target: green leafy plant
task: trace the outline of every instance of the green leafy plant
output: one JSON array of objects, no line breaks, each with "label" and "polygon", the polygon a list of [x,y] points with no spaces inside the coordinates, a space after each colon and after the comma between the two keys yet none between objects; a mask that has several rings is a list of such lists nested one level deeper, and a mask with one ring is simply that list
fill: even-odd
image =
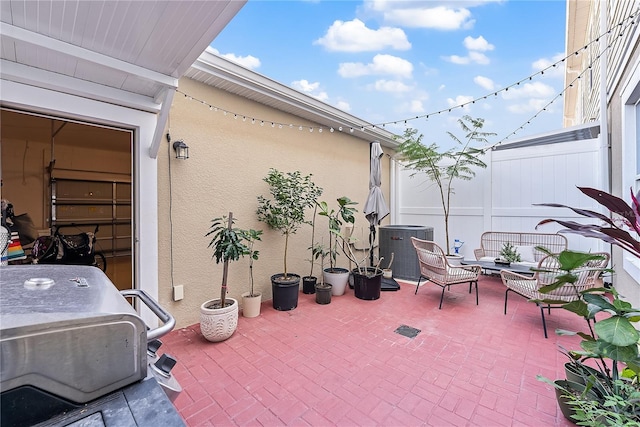
[{"label": "green leafy plant", "polygon": [[259,258],[259,251],[254,249],[255,241],[261,241],[262,230],[257,230],[251,229],[244,232],[244,239],[247,241],[248,247],[247,255],[249,256],[249,266],[250,280],[251,288],[249,296],[252,297],[256,296],[254,289],[253,262]]},{"label": "green leafy plant", "polygon": [[[640,426],[640,358],[639,354],[640,334],[634,325],[640,321],[640,308],[634,307],[621,296],[615,288],[608,289],[599,287],[580,291],[577,300],[561,305],[564,309],[586,319],[588,332],[577,332],[562,330],[555,331],[562,335],[577,335],[581,337],[580,349],[568,353],[579,364],[591,359],[596,362],[600,375],[586,374],[586,384],[597,391],[601,397],[597,400],[587,399],[584,395],[563,391],[575,409],[574,417],[579,425]],[[583,224],[572,221],[549,219],[541,221],[538,225],[554,222],[567,227],[559,232],[578,234],[618,246],[640,259],[640,207],[637,197],[631,191],[632,207],[621,199],[606,192],[586,187],[579,187],[580,191],[595,200],[610,211],[610,217],[590,210],[579,209],[564,205],[548,203],[540,205],[569,208],[582,216],[600,220],[602,224]],[[596,255],[569,251],[564,251],[555,256],[563,274],[558,275],[554,283],[540,289],[540,293],[549,293],[561,286],[575,283],[579,275]],[[605,318],[595,322],[597,314],[604,314]],[[612,272],[612,269],[598,269],[602,273]],[[543,247],[538,249],[548,253]]]},{"label": "green leafy plant", "polygon": [[272,168],[263,180],[268,184],[271,197],[258,196],[258,208],[256,212],[259,220],[266,223],[270,228],[280,231],[285,237],[283,261],[283,278],[288,281],[287,259],[289,238],[291,234],[295,234],[302,224],[311,223],[305,219],[306,210],[314,206],[318,197],[322,194],[322,189],[313,182],[311,174],[304,176],[298,171],[284,173]]},{"label": "green leafy plant", "polygon": [[500,255],[503,259],[510,263],[513,262],[521,262],[521,256],[516,249],[511,243],[507,242],[503,246],[501,250]]},{"label": "green leafy plant", "polygon": [[345,236],[341,233],[343,223],[355,224],[355,214],[358,210],[353,207],[357,202],[351,201],[349,197],[344,196],[337,199],[338,205],[338,209],[330,208],[328,203],[324,201],[318,202],[319,211],[319,215],[324,216],[328,218],[329,236],[329,253],[330,269],[334,271],[338,253],[338,239]]},{"label": "green leafy plant", "polygon": [[[217,217],[211,221],[210,229],[205,235],[206,237],[211,236],[211,240],[207,246],[213,250],[212,258],[218,263],[223,262],[223,273],[220,298],[220,308],[226,307],[226,300],[228,269],[229,262],[238,260],[246,255],[250,256],[252,260],[258,259],[258,251],[253,251],[253,241],[258,240],[262,231],[250,230],[245,230],[234,226],[236,222],[231,211],[227,216]],[[253,281],[252,283],[252,293],[253,291]]]},{"label": "green leafy plant", "polygon": [[458,124],[465,134],[464,141],[451,132],[447,132],[450,138],[456,143],[456,147],[443,151],[434,143],[427,145],[422,143],[423,135],[417,136],[418,130],[410,128],[405,130],[402,141],[398,148],[398,157],[403,161],[406,168],[414,170],[412,177],[419,173],[424,173],[428,179],[438,186],[444,217],[446,248],[447,255],[450,255],[451,246],[449,236],[449,219],[451,204],[451,198],[454,193],[453,180],[471,180],[475,175],[473,168],[487,168],[486,163],[480,158],[484,153],[483,149],[474,147],[470,144],[487,143],[487,138],[496,134],[481,131],[484,125],[484,118],[473,118],[466,115],[458,120]]}]

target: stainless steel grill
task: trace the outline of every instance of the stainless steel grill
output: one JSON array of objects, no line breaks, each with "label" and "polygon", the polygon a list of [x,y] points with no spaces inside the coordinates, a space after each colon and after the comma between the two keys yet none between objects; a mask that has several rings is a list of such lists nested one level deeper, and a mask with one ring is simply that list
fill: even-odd
[{"label": "stainless steel grill", "polygon": [[[174,397],[181,389],[169,372],[176,361],[168,355],[148,357],[148,343],[172,330],[175,323],[173,317],[142,291],[134,290],[119,292],[102,271],[95,267],[58,265],[32,265],[26,266],[3,266],[0,271],[0,387],[2,399],[2,425],[27,425],[49,419],[61,413],[68,413],[78,408],[95,407],[95,402],[123,389],[147,380],[170,385],[168,395]],[[150,330],[125,297],[137,298],[165,323],[159,328]],[[149,360],[158,364],[148,369]]]}]

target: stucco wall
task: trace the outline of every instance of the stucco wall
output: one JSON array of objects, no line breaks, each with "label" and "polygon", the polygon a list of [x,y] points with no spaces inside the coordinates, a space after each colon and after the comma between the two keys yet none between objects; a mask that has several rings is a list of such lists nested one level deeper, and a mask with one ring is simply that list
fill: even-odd
[{"label": "stucco wall", "polygon": [[[190,158],[185,161],[176,159],[169,144],[165,140],[158,157],[159,294],[159,302],[176,316],[178,328],[199,322],[199,307],[205,301],[219,296],[223,268],[212,260],[205,235],[212,219],[232,211],[239,227],[264,229],[263,240],[256,245],[261,257],[254,265],[255,286],[263,293],[263,300],[271,299],[270,275],[282,272],[284,237],[256,219],[257,195],[268,195],[268,188],[263,179],[271,167],[286,172],[300,170],[302,174],[313,174],[315,183],[325,189],[321,199],[333,202],[343,194],[360,203],[356,226],[369,227],[362,210],[368,192],[369,160],[369,141],[356,138],[347,133],[314,131],[264,126],[210,109],[201,103],[178,94],[173,101],[167,129],[173,141],[181,138],[189,146]],[[310,126],[317,125],[183,77],[179,84],[180,90],[220,108],[267,121],[298,124]],[[303,275],[309,274],[309,250],[312,228],[304,225],[290,240],[288,271]],[[229,265],[229,296],[237,298],[249,289],[248,259],[244,259]],[[389,157],[383,156],[383,192],[389,197]],[[326,217],[318,217],[316,239],[328,238]],[[172,285],[184,285],[184,300],[174,302],[172,298]],[[341,255],[338,266],[347,266],[347,259]],[[321,270],[316,266],[314,276]]]}]

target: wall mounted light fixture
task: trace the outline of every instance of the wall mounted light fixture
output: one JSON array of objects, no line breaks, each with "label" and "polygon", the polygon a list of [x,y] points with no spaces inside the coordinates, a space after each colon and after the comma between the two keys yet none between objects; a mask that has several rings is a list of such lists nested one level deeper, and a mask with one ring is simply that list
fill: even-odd
[{"label": "wall mounted light fixture", "polygon": [[184,160],[189,158],[189,147],[182,141],[184,140],[178,140],[173,143],[173,147],[176,153],[176,159],[180,159]]},{"label": "wall mounted light fixture", "polygon": [[[173,148],[176,154],[176,159],[180,159],[184,160],[189,158],[189,147],[185,144],[183,140],[178,140],[174,142],[173,143]],[[168,142],[171,143],[171,137],[169,133],[167,133],[166,136]]]}]

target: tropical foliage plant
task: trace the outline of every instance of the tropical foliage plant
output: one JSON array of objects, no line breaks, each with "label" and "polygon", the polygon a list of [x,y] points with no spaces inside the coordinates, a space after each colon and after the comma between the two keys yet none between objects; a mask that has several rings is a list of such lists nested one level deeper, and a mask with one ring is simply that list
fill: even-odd
[{"label": "tropical foliage plant", "polygon": [[339,238],[344,236],[342,233],[342,227],[344,223],[351,224],[355,224],[355,214],[358,210],[352,207],[358,203],[345,196],[343,196],[337,199],[338,206],[337,209],[329,207],[328,203],[324,201],[318,202],[319,212],[318,214],[328,218],[329,240],[329,250],[328,254],[329,258],[330,270],[334,270],[337,258],[339,247]]},{"label": "tropical foliage plant", "polygon": [[[563,393],[575,410],[574,418],[579,425],[598,426],[640,426],[640,357],[639,353],[640,335],[635,325],[640,321],[640,308],[634,307],[620,295],[615,288],[597,287],[580,292],[578,300],[563,304],[563,308],[585,319],[589,331],[578,332],[557,330],[557,334],[581,336],[580,349],[568,352],[574,363],[581,364],[591,359],[597,366],[599,374],[595,375],[584,369],[585,393],[576,393],[563,389]],[[586,187],[579,187],[580,191],[609,210],[609,216],[596,212],[553,203],[540,204],[544,206],[568,208],[582,216],[599,220],[599,224],[585,224],[572,221],[549,219],[542,220],[538,225],[554,222],[565,227],[560,233],[572,233],[597,239],[619,247],[640,259],[640,206],[638,202],[639,195],[631,193],[632,207],[620,198],[603,191]],[[589,261],[599,255],[569,251],[564,251],[555,257],[564,273],[557,277],[554,283],[540,289],[540,293],[548,293],[561,286],[574,284]],[[584,394],[590,389],[595,390],[599,397],[595,401]],[[609,269],[601,269],[602,273],[613,272]],[[601,315],[596,323],[596,315]]]},{"label": "tropical foliage plant", "polygon": [[[258,251],[253,250],[253,242],[260,239],[261,230],[246,230],[235,226],[235,220],[231,211],[227,216],[217,217],[212,220],[209,230],[204,236],[212,236],[208,245],[213,251],[212,258],[218,263],[223,262],[223,274],[221,287],[220,302],[221,308],[226,306],[226,301],[228,270],[229,261],[236,261],[247,255],[251,257],[250,269],[252,266],[252,261],[257,260],[259,255]],[[252,281],[252,294],[253,292],[253,279]]]}]

